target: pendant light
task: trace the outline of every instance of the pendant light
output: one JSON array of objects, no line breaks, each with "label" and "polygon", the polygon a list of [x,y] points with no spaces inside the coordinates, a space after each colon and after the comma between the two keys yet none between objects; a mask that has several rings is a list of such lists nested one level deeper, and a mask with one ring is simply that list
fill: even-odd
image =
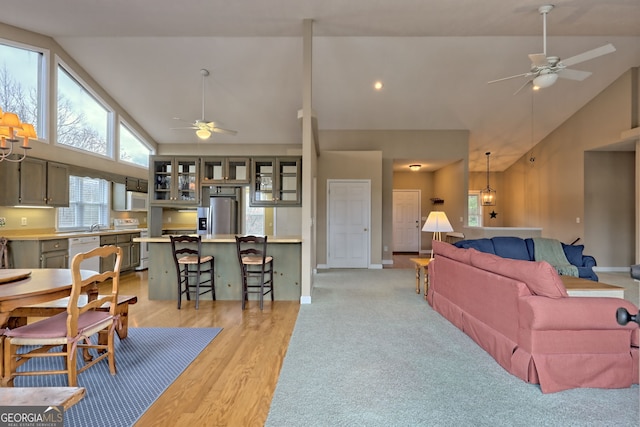
[{"label": "pendant light", "polygon": [[490,187],[489,182],[489,173],[490,171],[489,166],[489,162],[490,152],[486,152],[487,160],[487,170],[486,174],[487,178],[487,185],[485,189],[481,190],[481,204],[484,206],[495,206],[496,202],[496,191]]}]

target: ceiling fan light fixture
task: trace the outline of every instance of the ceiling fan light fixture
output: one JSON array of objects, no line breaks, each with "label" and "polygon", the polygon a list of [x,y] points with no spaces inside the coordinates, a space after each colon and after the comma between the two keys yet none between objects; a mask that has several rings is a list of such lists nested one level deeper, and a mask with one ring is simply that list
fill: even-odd
[{"label": "ceiling fan light fixture", "polygon": [[545,73],[538,76],[534,78],[533,83],[534,87],[540,88],[544,88],[548,87],[552,85],[557,81],[558,77],[558,73]]},{"label": "ceiling fan light fixture", "polygon": [[211,136],[211,132],[208,130],[203,128],[196,130],[196,135],[201,139],[205,140],[209,138]]}]

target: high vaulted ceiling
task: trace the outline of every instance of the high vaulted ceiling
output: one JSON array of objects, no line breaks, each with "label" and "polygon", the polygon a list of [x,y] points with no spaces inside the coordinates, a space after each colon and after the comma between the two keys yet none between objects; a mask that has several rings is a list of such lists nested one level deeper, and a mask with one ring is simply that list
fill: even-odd
[{"label": "high vaulted ceiling", "polygon": [[[239,132],[236,136],[214,134],[213,143],[256,143],[299,144],[302,136],[296,112],[302,107],[302,20],[313,19],[313,107],[317,114],[319,129],[468,129],[470,133],[470,170],[483,171],[486,151],[491,151],[492,170],[503,170],[632,66],[640,66],[640,0],[558,0],[548,18],[548,53],[565,58],[613,42],[616,52],[571,67],[594,73],[582,82],[560,79],[554,86],[534,93],[527,89],[513,95],[526,79],[515,79],[489,85],[488,81],[529,71],[528,54],[542,52],[542,18],[537,9],[545,0],[347,0],[114,0],[104,1],[90,0],[5,0],[1,9],[0,22],[53,37],[159,144],[198,141],[191,131],[169,129],[180,125],[173,117],[195,120],[201,117],[201,68],[211,71],[206,81],[206,118]],[[385,83],[381,92],[372,88],[376,79]]]}]

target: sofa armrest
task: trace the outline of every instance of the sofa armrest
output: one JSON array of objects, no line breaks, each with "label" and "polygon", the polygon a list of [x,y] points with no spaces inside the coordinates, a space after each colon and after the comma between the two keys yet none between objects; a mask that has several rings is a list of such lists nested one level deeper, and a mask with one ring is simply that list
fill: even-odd
[{"label": "sofa armrest", "polygon": [[596,266],[596,261],[594,257],[589,255],[583,255],[582,258],[582,265],[578,267],[587,267],[592,268]]},{"label": "sofa armrest", "polygon": [[629,301],[617,298],[593,297],[579,297],[549,298],[538,296],[524,296],[519,299],[519,327],[534,330],[586,330],[591,329],[602,330],[639,329],[638,323],[630,323],[624,326],[618,324],[616,318],[616,312],[619,307],[623,307],[632,313],[638,313],[638,308]]}]

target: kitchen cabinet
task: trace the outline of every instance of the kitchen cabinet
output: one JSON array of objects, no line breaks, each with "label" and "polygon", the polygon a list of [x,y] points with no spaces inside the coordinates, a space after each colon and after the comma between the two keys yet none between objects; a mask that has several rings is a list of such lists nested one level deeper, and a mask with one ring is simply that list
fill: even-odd
[{"label": "kitchen cabinet", "polygon": [[0,195],[0,206],[40,206],[63,207],[69,206],[69,170],[67,165],[33,158],[27,158],[18,163],[3,162],[0,166],[0,187],[3,191]]},{"label": "kitchen cabinet", "polygon": [[[120,270],[122,272],[133,269],[140,264],[140,242],[132,242],[133,238],[140,237],[140,232],[135,233],[126,233],[111,235],[101,236],[100,241],[100,246],[109,245],[114,245],[120,247],[122,250],[122,260]],[[115,266],[115,254],[108,257],[102,258],[100,264],[100,271],[102,272],[112,270]]]},{"label": "kitchen cabinet", "polygon": [[151,204],[157,206],[197,206],[199,201],[200,186],[199,185],[199,158],[187,157],[152,156],[150,168],[150,181],[154,187],[151,193]]},{"label": "kitchen cabinet", "polygon": [[251,206],[258,206],[262,207],[275,206],[281,207],[286,206],[301,206],[301,157],[287,157],[265,158],[257,157],[252,159],[252,165],[251,200],[250,202]]},{"label": "kitchen cabinet", "polygon": [[250,168],[251,164],[249,158],[229,157],[206,157],[201,159],[201,185],[214,184],[218,185],[223,184],[248,184],[250,181]]},{"label": "kitchen cabinet", "polygon": [[41,240],[12,240],[10,243],[10,248],[12,263],[12,268],[68,268],[68,239],[63,239]]},{"label": "kitchen cabinet", "polygon": [[125,181],[125,187],[126,191],[131,191],[135,192],[148,193],[148,180],[127,177]]},{"label": "kitchen cabinet", "polygon": [[[100,258],[100,272],[111,271],[115,268],[115,255],[112,254],[107,257]],[[100,236],[100,246],[111,245],[116,245],[116,235],[109,235],[105,236]]]}]

